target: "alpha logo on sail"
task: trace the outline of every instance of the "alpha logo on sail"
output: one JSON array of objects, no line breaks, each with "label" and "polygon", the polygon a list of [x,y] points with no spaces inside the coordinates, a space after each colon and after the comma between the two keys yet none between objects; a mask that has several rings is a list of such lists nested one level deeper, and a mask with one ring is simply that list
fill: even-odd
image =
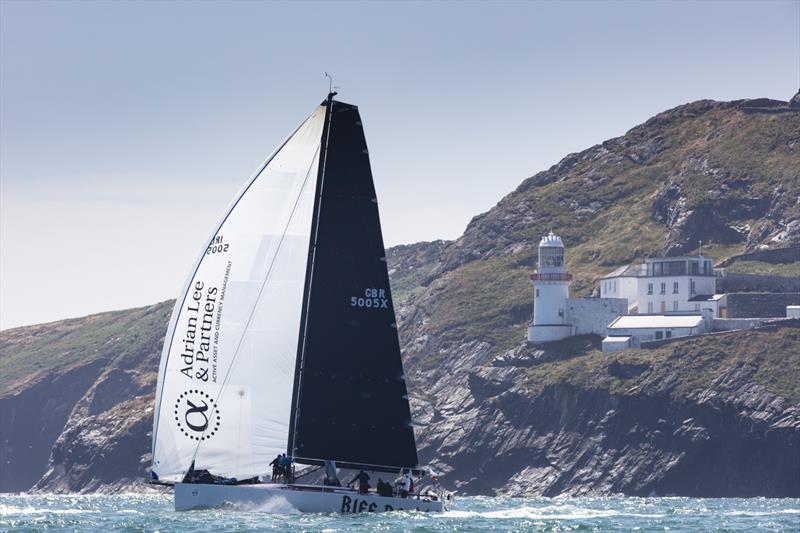
[{"label": "alpha logo on sail", "polygon": [[174,416],[177,427],[185,436],[193,440],[198,440],[202,441],[210,439],[219,429],[221,422],[219,410],[210,395],[198,389],[192,389],[181,394],[175,404]]}]

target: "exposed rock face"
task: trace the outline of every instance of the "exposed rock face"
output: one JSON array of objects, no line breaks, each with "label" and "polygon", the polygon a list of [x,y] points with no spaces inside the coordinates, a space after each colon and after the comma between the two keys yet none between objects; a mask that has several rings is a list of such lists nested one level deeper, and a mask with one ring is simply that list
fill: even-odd
[{"label": "exposed rock face", "polygon": [[[600,353],[598,337],[580,337],[535,350],[521,344],[531,312],[529,274],[535,263],[537,242],[552,226],[565,240],[575,295],[589,295],[598,276],[619,265],[659,253],[678,254],[693,250],[702,239],[705,252],[724,257],[764,248],[800,245],[800,111],[784,102],[758,101],[723,102],[699,101],[660,114],[622,136],[568,157],[528,179],[489,211],[474,218],[460,239],[397,247],[387,251],[421,457],[443,473],[444,483],[470,494],[586,494],[787,495],[800,496],[799,458],[800,344],[796,328],[728,334],[678,342],[650,351],[621,352],[610,358]],[[146,479],[157,359],[172,303],[0,333],[0,416],[3,432],[0,490],[40,489],[65,491],[120,490]]]},{"label": "exposed rock face", "polygon": [[[773,393],[756,378],[764,361],[752,360],[749,354],[760,343],[791,341],[793,350],[800,348],[800,331],[789,328],[775,332],[730,334],[727,339],[699,339],[683,341],[661,349],[612,359],[597,352],[565,361],[537,364],[537,356],[528,360],[538,373],[558,376],[531,381],[530,366],[508,366],[504,357],[501,366],[480,366],[468,372],[447,410],[425,426],[423,440],[435,463],[461,492],[484,494],[504,493],[512,495],[604,494],[718,496],[795,496],[800,494],[800,460],[795,453],[800,442],[800,405]],[[674,367],[699,352],[712,358],[693,364],[695,372],[719,371],[715,378],[688,390],[678,390],[690,376]],[[444,386],[431,392],[435,395],[453,394],[450,388]],[[562,372],[581,368],[582,376]],[[790,365],[800,362],[794,355]]]},{"label": "exposed rock face", "polygon": [[789,103],[789,106],[793,108],[800,108],[800,89],[792,98]]},{"label": "exposed rock face", "polygon": [[96,315],[48,324],[7,330],[0,333],[0,364],[4,370],[0,377],[0,424],[2,439],[0,450],[0,491],[23,491],[35,485],[47,490],[90,491],[100,487],[111,490],[147,479],[144,467],[149,465],[149,435],[152,424],[152,404],[160,352],[172,302],[167,302],[144,308]]},{"label": "exposed rock face", "polygon": [[100,359],[88,364],[62,372],[55,372],[24,388],[15,394],[5,395],[0,398],[0,426],[2,430],[2,451],[0,455],[0,491],[19,491],[26,490],[35,484],[46,469],[53,444],[61,434],[70,417],[72,408],[97,378],[107,361]]}]

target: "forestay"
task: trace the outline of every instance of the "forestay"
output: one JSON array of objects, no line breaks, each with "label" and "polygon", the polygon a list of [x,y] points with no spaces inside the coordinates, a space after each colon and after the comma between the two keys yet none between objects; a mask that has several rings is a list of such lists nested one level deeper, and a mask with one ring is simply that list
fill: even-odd
[{"label": "forestay", "polygon": [[238,195],[212,235],[176,303],[162,353],[156,399],[153,439],[153,474],[162,481],[179,481],[192,463],[217,475],[242,479],[261,474],[275,454],[285,451],[288,437],[297,347],[319,163],[320,143],[327,109],[320,105],[257,172]]}]

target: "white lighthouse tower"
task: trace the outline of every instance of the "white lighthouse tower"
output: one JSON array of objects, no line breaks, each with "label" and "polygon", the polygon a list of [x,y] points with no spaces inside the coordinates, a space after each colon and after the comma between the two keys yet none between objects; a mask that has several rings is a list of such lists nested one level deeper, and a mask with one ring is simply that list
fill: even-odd
[{"label": "white lighthouse tower", "polygon": [[528,329],[528,342],[539,343],[558,340],[568,337],[572,334],[572,327],[567,321],[566,312],[571,276],[566,270],[564,258],[564,246],[561,238],[551,231],[548,235],[543,237],[539,244],[538,269],[536,273],[531,276],[534,300],[533,323]]}]

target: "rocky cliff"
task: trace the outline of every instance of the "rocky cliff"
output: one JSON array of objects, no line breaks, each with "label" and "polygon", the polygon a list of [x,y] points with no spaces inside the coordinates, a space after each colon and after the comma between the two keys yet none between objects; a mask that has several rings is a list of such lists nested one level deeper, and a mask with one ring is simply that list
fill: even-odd
[{"label": "rocky cliff", "polygon": [[[729,102],[698,101],[661,113],[624,135],[573,155],[528,179],[488,212],[474,218],[460,239],[392,248],[387,252],[422,459],[444,472],[443,482],[467,494],[575,494],[800,495],[800,336],[797,326],[688,339],[654,349],[601,355],[596,337],[580,337],[533,351],[522,343],[530,314],[529,275],[540,235],[556,227],[567,244],[574,294],[590,295],[598,276],[616,266],[651,255],[685,253],[703,242],[704,251],[721,259],[757,249],[800,246],[800,108],[774,100]],[[159,351],[171,307],[169,302],[149,307],[0,332],[0,425],[3,429],[0,490],[116,490],[144,480],[149,459],[151,406]]]}]

